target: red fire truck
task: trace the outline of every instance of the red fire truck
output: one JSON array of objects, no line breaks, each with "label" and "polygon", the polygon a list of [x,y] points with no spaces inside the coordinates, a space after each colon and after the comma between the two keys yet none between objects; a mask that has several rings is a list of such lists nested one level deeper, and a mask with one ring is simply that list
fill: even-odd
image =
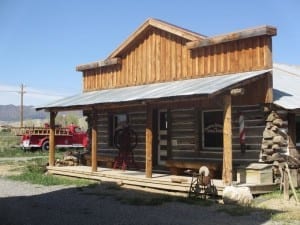
[{"label": "red fire truck", "polygon": [[[20,146],[25,150],[36,149],[49,150],[49,140],[50,128],[48,124],[45,124],[45,127],[26,127],[14,129],[16,135],[22,136]],[[86,148],[88,144],[88,137],[86,132],[81,131],[81,128],[72,124],[66,127],[55,127],[55,148]]]}]

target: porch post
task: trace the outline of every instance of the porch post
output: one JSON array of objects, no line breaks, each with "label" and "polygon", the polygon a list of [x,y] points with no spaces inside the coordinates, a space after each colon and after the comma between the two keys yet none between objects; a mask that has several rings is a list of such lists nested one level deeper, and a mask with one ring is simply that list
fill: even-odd
[{"label": "porch post", "polygon": [[[288,145],[287,147],[289,151],[288,154],[291,156],[297,156],[296,143],[296,117],[295,113],[291,113],[289,112],[287,116],[288,122],[288,135],[287,137],[288,141]],[[283,192],[284,200],[288,201],[290,198],[290,185],[288,173],[288,168],[284,168],[286,169],[283,172]]]},{"label": "porch post", "polygon": [[265,103],[272,103],[273,101],[273,81],[272,74],[269,72],[267,75],[267,87],[265,99]]},{"label": "porch post", "polygon": [[232,183],[232,124],[231,113],[232,109],[231,102],[231,95],[229,94],[225,94],[224,99],[224,110],[223,139],[223,165],[222,176],[222,180],[224,184],[229,185]]},{"label": "porch post", "polygon": [[96,172],[97,170],[97,126],[96,113],[93,113],[92,116],[92,126],[91,149],[91,166],[92,172]]},{"label": "porch post", "polygon": [[288,113],[288,146],[290,153],[291,156],[297,156],[296,143],[296,117],[295,113]]},{"label": "porch post", "polygon": [[55,162],[55,118],[57,114],[57,112],[51,111],[50,114],[50,124],[49,141],[49,166],[54,166]]},{"label": "porch post", "polygon": [[145,167],[146,173],[146,177],[148,178],[152,178],[152,142],[153,138],[152,129],[153,131],[152,124],[152,108],[149,106],[147,106],[147,113],[146,130],[146,169]]}]

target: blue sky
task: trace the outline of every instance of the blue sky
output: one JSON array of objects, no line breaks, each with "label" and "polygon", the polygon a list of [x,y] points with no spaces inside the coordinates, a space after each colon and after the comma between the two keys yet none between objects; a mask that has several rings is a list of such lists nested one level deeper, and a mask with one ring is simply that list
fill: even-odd
[{"label": "blue sky", "polygon": [[21,83],[25,85],[24,105],[36,105],[43,104],[61,97],[80,93],[82,89],[82,74],[75,71],[76,65],[104,59],[147,19],[153,17],[194,31],[209,36],[221,34],[266,24],[277,27],[279,33],[273,39],[274,62],[300,65],[300,0],[253,0],[249,1],[227,0],[132,0],[111,0],[107,1],[95,0],[0,0],[0,104],[20,104],[20,96],[17,92]]}]

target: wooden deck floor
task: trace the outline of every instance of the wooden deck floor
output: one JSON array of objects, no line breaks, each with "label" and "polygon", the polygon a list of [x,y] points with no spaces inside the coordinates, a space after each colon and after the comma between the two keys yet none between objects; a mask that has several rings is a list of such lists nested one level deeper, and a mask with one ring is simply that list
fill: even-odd
[{"label": "wooden deck floor", "polygon": [[[114,169],[98,167],[96,172],[91,172],[91,167],[87,166],[65,166],[63,167],[47,167],[49,173],[59,175],[69,176],[102,181],[105,182],[115,182],[119,184],[123,184],[144,187],[164,190],[177,192],[188,193],[189,191],[191,180],[192,178],[188,176],[178,176],[167,174],[157,173],[153,173],[152,178],[145,178],[145,172],[141,171],[125,170]],[[253,194],[258,194],[270,192],[275,189],[276,185],[272,184],[267,185],[241,184],[240,186],[248,186]],[[222,192],[225,186],[221,180],[212,179],[212,181],[217,190],[218,195],[222,195]]]}]

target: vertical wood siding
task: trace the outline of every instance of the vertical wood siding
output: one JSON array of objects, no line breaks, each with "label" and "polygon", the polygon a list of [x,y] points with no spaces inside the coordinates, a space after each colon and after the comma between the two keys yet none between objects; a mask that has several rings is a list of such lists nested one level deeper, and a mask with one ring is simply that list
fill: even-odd
[{"label": "vertical wood siding", "polygon": [[232,100],[234,105],[254,105],[258,103],[262,103],[269,102],[271,101],[268,98],[268,89],[270,84],[268,82],[268,75],[261,77],[255,81],[243,86],[244,90],[244,95],[232,97],[234,98]]},{"label": "vertical wood siding", "polygon": [[136,40],[128,50],[120,55],[121,60],[121,64],[113,65],[84,71],[83,76],[83,85],[84,91],[96,90],[129,86],[140,85],[158,82],[172,81],[177,80],[241,72],[271,68],[272,64],[271,51],[271,37],[267,36],[254,37],[190,50],[186,47],[187,40],[157,28],[153,28],[146,31],[142,37]]}]

